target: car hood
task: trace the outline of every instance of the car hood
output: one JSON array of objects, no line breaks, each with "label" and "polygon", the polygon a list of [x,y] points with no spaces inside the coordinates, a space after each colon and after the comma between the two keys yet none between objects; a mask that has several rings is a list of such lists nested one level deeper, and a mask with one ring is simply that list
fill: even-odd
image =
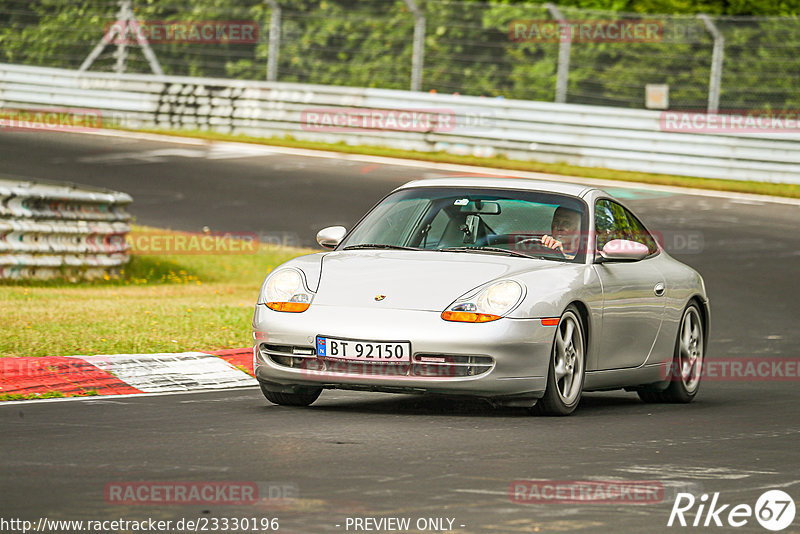
[{"label": "car hood", "polygon": [[313,305],[327,305],[434,311],[441,312],[455,300],[476,287],[496,279],[511,277],[518,273],[557,268],[568,265],[551,261],[489,254],[428,251],[362,250],[358,251],[340,251],[326,254],[322,260],[321,275]]}]

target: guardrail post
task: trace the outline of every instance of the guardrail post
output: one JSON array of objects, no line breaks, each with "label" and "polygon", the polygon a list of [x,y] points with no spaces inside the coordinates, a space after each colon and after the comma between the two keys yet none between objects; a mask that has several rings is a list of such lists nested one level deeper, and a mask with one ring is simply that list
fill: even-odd
[{"label": "guardrail post", "polygon": [[411,79],[410,87],[411,91],[421,91],[423,63],[424,61],[424,43],[426,28],[426,20],[423,13],[419,8],[415,0],[403,0],[414,16],[414,34],[413,41]]},{"label": "guardrail post", "polygon": [[562,37],[560,41],[558,59],[555,98],[555,103],[565,103],[566,100],[571,47],[571,29],[563,15],[557,6],[551,3],[547,3],[543,6],[548,9],[552,17],[560,23],[562,32],[566,31],[566,38]]},{"label": "guardrail post", "polygon": [[712,57],[711,72],[709,82],[708,106],[707,113],[714,113],[718,112],[720,95],[722,70],[724,55],[724,46],[725,40],[723,35],[707,14],[699,14],[698,16],[714,39]]},{"label": "guardrail post", "polygon": [[267,81],[276,81],[278,72],[278,62],[280,46],[281,32],[281,7],[276,0],[265,0],[271,9],[270,25],[268,50]]}]

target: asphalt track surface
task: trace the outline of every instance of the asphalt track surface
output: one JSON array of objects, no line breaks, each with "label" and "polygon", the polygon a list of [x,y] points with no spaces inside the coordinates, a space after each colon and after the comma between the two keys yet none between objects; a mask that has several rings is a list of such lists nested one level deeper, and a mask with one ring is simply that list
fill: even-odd
[{"label": "asphalt track surface", "polygon": [[[574,417],[565,418],[530,417],[521,409],[494,409],[481,402],[386,394],[328,391],[309,409],[270,406],[256,389],[172,395],[0,404],[0,517],[31,519],[147,519],[279,517],[282,532],[346,532],[346,518],[393,517],[454,519],[453,533],[708,531],[666,526],[676,491],[720,493],[719,503],[753,505],[766,489],[780,489],[800,498],[800,398],[797,380],[706,381],[691,405],[645,405],[631,392],[587,393]],[[276,154],[264,149],[211,148],[86,135],[17,132],[0,134],[1,173],[107,187],[128,192],[136,199],[130,210],[141,224],[187,230],[210,229],[282,235],[309,245],[317,229],[332,224],[350,225],[387,191],[409,179],[444,174],[395,166]],[[797,360],[800,245],[798,206],[618,188],[613,191],[629,203],[651,229],[664,234],[668,251],[703,274],[713,306],[708,358],[749,357]],[[106,502],[103,489],[110,483],[134,481],[251,481],[290,489],[293,500],[270,500],[267,489],[255,505],[122,505]],[[509,485],[516,480],[653,480],[664,485],[663,501],[647,504],[519,504],[509,499]],[[738,532],[767,532],[752,518]],[[784,532],[800,532],[799,518]],[[693,521],[696,505],[686,519]]]}]

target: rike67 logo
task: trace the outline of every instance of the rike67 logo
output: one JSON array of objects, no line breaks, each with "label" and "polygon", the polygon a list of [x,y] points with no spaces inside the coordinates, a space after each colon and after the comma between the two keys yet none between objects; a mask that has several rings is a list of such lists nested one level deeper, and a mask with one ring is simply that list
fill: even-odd
[{"label": "rike67 logo", "polygon": [[678,493],[675,500],[666,526],[694,527],[725,526],[737,528],[747,525],[753,518],[764,528],[771,531],[781,531],[791,525],[795,517],[796,509],[794,501],[790,495],[780,490],[769,490],[762,494],[756,502],[754,507],[747,504],[740,504],[734,505],[720,502],[720,492],[714,492],[710,499],[708,494],[703,494],[698,498],[689,493]]}]

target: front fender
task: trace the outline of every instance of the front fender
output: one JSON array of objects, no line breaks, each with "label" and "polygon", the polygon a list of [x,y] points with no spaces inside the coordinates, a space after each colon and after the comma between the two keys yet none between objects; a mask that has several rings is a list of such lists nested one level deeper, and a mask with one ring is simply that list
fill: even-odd
[{"label": "front fender", "polygon": [[588,345],[586,370],[598,369],[598,360],[599,342],[602,330],[602,318],[603,296],[602,288],[599,278],[591,265],[575,264],[556,269],[551,269],[521,274],[514,278],[526,284],[527,292],[524,300],[508,317],[525,319],[551,317],[560,317],[569,304],[576,303],[586,322]]}]

